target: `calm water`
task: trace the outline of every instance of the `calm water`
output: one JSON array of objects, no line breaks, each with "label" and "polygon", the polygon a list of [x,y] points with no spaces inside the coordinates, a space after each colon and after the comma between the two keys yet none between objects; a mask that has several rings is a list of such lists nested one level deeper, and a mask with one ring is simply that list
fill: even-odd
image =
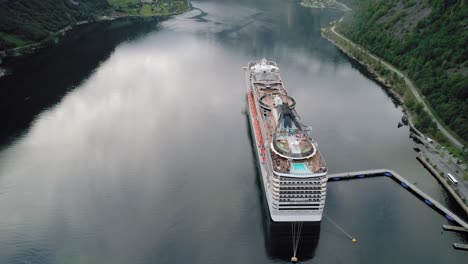
[{"label": "calm water", "polygon": [[[403,113],[379,86],[367,78],[332,45],[320,37],[319,28],[340,16],[340,12],[305,9],[290,1],[233,1],[194,2],[194,10],[159,24],[152,22],[137,24],[118,21],[80,27],[61,45],[30,58],[28,62],[17,62],[15,74],[0,80],[0,86],[10,88],[8,93],[22,107],[8,106],[10,121],[5,126],[4,134],[18,134],[0,151],[0,263],[282,263],[286,261],[267,253],[260,194],[245,113],[245,85],[242,67],[251,59],[266,57],[278,61],[289,93],[297,100],[297,108],[304,122],[312,125],[331,172],[385,167],[396,170],[452,209],[458,210],[431,176],[417,163],[407,129],[396,126]],[[468,240],[456,234],[442,231],[443,218],[386,177],[365,180],[329,183],[326,213],[360,241],[355,245],[326,220],[322,224],[320,238],[313,257],[303,262],[309,263],[467,263],[468,253],[453,250],[450,243]]]}]

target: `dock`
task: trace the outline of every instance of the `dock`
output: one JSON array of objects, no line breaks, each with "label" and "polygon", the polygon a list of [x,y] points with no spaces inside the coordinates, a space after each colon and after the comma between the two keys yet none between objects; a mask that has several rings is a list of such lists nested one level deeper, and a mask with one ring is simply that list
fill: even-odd
[{"label": "dock", "polygon": [[468,244],[454,243],[453,242],[453,247],[456,249],[464,250],[468,250]]},{"label": "dock", "polygon": [[358,179],[371,177],[384,176],[391,178],[401,185],[404,188],[412,192],[416,196],[422,200],[428,206],[439,212],[441,214],[447,219],[451,221],[456,223],[465,229],[468,229],[468,224],[459,217],[454,213],[449,210],[430,196],[412,184],[403,177],[396,172],[391,170],[385,169],[374,169],[376,170],[371,170],[330,174],[327,176],[329,182],[344,180]]},{"label": "dock", "polygon": [[444,224],[443,227],[444,230],[460,232],[467,232],[468,234],[468,229],[466,229],[462,227],[450,225]]},{"label": "dock", "polygon": [[422,157],[418,155],[416,158],[436,179],[436,180],[440,182],[443,187],[447,190],[460,206],[465,212],[468,216],[468,207],[462,199],[455,191],[445,179],[444,177],[439,174],[429,162],[425,161]]}]

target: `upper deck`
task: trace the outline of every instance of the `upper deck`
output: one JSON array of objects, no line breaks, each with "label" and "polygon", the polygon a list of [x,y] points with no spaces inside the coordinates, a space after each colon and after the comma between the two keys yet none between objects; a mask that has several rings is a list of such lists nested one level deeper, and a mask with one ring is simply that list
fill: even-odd
[{"label": "upper deck", "polygon": [[290,177],[299,176],[321,176],[326,174],[327,168],[323,159],[311,135],[311,127],[303,125],[295,109],[296,101],[288,95],[285,89],[279,73],[279,69],[276,63],[264,59],[260,62],[250,62],[248,68],[250,76],[251,87],[259,117],[259,123],[266,137],[266,141],[270,147],[268,152],[271,157],[273,170],[277,175]]}]

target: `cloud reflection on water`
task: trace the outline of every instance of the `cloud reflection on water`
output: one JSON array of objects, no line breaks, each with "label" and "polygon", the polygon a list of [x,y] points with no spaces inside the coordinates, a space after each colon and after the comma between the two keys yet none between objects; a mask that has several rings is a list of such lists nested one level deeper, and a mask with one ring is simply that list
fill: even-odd
[{"label": "cloud reflection on water", "polygon": [[[191,189],[179,195],[179,206],[163,215],[155,212],[166,207],[175,197],[170,194],[188,184],[198,191],[197,184],[189,182],[203,180],[203,175],[219,174],[219,165],[211,166],[212,174],[204,169],[209,164],[209,156],[217,154],[227,135],[240,129],[233,120],[242,120],[243,97],[242,78],[233,79],[233,71],[242,77],[242,59],[236,59],[216,46],[186,35],[167,33],[154,33],[143,39],[119,46],[108,60],[92,75],[54,107],[40,115],[25,136],[6,150],[6,160],[2,160],[2,187],[14,182],[15,193],[9,192],[0,203],[0,207],[10,213],[0,221],[4,241],[14,241],[15,230],[22,232],[21,239],[36,240],[55,235],[57,228],[63,230],[56,239],[47,239],[51,244],[66,240],[65,248],[58,244],[45,246],[58,249],[57,263],[62,263],[65,255],[85,253],[84,260],[114,259],[115,263],[128,263],[160,242],[153,237],[170,235],[171,229],[162,228],[149,232],[143,228],[158,220],[164,226],[183,216],[177,216],[184,207],[184,196],[189,202],[193,194]],[[20,254],[13,243],[11,247],[2,247],[0,255],[5,256]],[[194,214],[192,221],[206,222],[203,215]],[[134,221],[134,229],[121,230],[122,225]],[[238,60],[227,67],[221,62]],[[241,148],[233,146],[232,151],[241,153]],[[208,157],[206,161],[194,160],[205,155]],[[99,248],[100,241],[105,241],[104,248]],[[220,162],[227,162],[221,157]]]}]

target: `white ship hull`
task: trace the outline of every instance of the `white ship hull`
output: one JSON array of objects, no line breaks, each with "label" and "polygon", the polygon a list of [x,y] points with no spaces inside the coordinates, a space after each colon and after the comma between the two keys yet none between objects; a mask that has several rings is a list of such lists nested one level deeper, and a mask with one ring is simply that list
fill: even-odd
[{"label": "white ship hull", "polygon": [[[251,77],[251,71],[247,70],[247,77],[248,86],[247,99],[247,109],[255,156],[257,161],[261,187],[267,207],[270,220],[274,222],[320,222],[322,218],[323,208],[325,204],[326,187],[327,179],[327,170],[301,172],[293,171],[282,172],[275,170],[272,158],[282,157],[281,153],[277,153],[271,144],[271,140],[267,140],[268,137],[264,121],[259,113],[262,109],[257,103],[258,99],[256,95],[255,87]],[[298,164],[303,166],[300,159],[294,157],[288,160],[291,166]],[[252,67],[250,63],[248,68]]]}]

